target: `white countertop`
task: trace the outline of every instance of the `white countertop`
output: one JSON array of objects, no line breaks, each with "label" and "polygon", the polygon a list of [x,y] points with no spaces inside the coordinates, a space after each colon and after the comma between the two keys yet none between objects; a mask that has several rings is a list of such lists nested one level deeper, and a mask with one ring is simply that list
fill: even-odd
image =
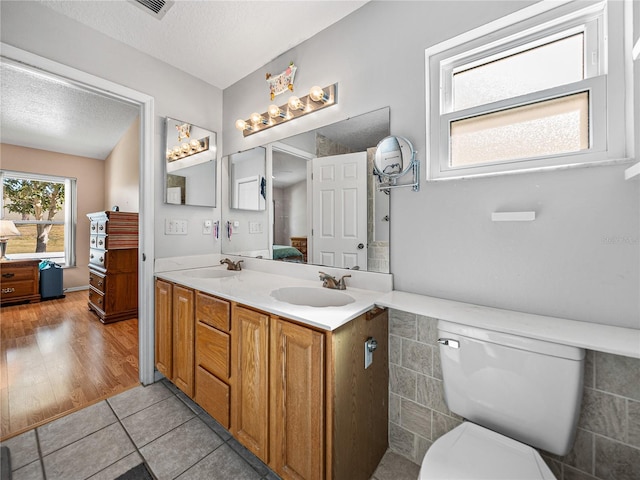
[{"label": "white countertop", "polygon": [[[237,302],[276,315],[299,321],[329,331],[334,330],[374,307],[377,299],[381,296],[382,292],[348,287],[345,291],[334,290],[330,291],[343,293],[353,298],[355,302],[339,307],[317,307],[301,306],[279,301],[270,295],[272,291],[285,287],[308,287],[325,290],[320,279],[313,281],[287,276],[244,269],[233,276],[220,278],[196,278],[190,275],[197,269],[156,272],[156,277],[173,282],[232,301]],[[226,265],[205,267],[206,269],[226,270]]]},{"label": "white countertop", "polygon": [[[392,291],[392,276],[367,272],[349,271],[353,278],[347,279],[347,290],[341,292],[351,296],[355,301],[349,305],[338,307],[320,307],[298,306],[276,300],[269,294],[274,290],[285,287],[309,287],[322,289],[317,266],[294,264],[254,259],[244,259],[246,268],[233,277],[207,279],[190,277],[188,272],[201,267],[225,269],[219,264],[222,254],[204,255],[155,259],[155,276],[261,310],[295,320],[327,330],[334,330],[376,305],[457,323],[546,341],[635,358],[640,358],[640,330],[605,325],[494,308],[399,291]],[[338,277],[346,271],[327,268],[322,268],[330,274]]]},{"label": "white countertop", "polygon": [[524,313],[476,305],[399,291],[393,291],[383,295],[375,301],[377,305],[466,325],[572,346],[630,357],[640,358],[640,330]]}]

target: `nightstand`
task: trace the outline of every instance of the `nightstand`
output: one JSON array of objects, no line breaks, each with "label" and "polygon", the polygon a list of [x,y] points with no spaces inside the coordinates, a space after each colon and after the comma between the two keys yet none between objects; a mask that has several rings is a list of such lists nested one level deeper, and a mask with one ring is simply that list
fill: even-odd
[{"label": "nightstand", "polygon": [[40,260],[7,260],[0,263],[0,305],[11,303],[26,302],[40,302],[39,285],[39,266]]}]

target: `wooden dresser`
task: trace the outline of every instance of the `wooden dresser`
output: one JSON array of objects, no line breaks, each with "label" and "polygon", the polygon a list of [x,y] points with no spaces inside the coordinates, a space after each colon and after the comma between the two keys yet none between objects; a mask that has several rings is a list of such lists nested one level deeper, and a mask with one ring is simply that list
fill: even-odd
[{"label": "wooden dresser", "polygon": [[0,304],[16,303],[23,302],[40,301],[39,286],[39,266],[40,260],[9,260],[0,262]]},{"label": "wooden dresser", "polygon": [[306,263],[307,261],[307,237],[290,237],[291,245],[291,246],[296,248],[297,249],[302,253],[303,257],[303,262]]},{"label": "wooden dresser", "polygon": [[138,317],[138,213],[105,211],[87,214],[90,220],[90,241],[89,280],[90,286],[88,307],[95,312],[103,323],[108,323]]}]

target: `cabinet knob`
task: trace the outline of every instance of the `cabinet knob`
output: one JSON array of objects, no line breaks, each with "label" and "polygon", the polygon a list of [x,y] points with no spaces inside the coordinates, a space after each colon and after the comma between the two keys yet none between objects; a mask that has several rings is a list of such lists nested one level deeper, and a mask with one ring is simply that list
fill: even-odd
[{"label": "cabinet knob", "polygon": [[103,257],[100,257],[99,260],[101,263],[104,261]]},{"label": "cabinet knob", "polygon": [[15,292],[15,288],[11,287],[7,288],[3,288],[2,291],[1,289],[2,293],[11,293]]},{"label": "cabinet knob", "polygon": [[90,254],[90,259],[93,259],[94,257],[94,255],[92,254]]}]

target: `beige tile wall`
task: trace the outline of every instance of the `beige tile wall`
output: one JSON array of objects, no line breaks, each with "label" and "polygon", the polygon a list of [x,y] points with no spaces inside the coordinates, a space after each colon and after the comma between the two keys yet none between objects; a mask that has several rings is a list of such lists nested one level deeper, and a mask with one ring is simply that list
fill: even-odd
[{"label": "beige tile wall", "polygon": [[[640,478],[640,360],[592,351],[587,351],[582,408],[574,447],[568,455],[561,457],[541,452],[558,480],[631,480]],[[444,400],[439,352],[437,345],[436,319],[391,309],[389,332],[389,376],[390,380],[389,442],[391,450],[419,464],[430,445],[438,438],[459,424],[463,419],[448,410]]]}]

